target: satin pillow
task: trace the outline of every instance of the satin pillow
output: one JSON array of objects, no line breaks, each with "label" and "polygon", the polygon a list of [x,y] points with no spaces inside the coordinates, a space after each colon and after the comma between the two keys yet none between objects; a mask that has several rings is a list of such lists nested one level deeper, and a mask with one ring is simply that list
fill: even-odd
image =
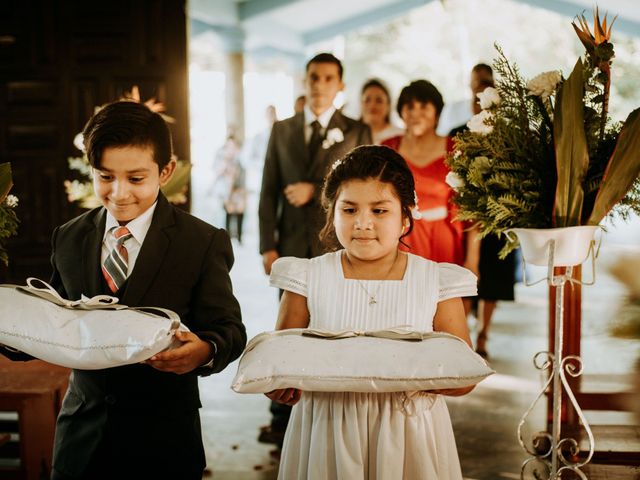
[{"label": "satin pillow", "polygon": [[307,329],[290,329],[259,334],[249,342],[240,360],[237,373],[232,384],[232,389],[239,393],[263,393],[282,388],[296,388],[306,391],[331,392],[396,392],[456,388],[474,385],[495,372],[460,338],[444,333],[425,333],[396,329],[367,332],[330,332]]},{"label": "satin pillow", "polygon": [[104,295],[73,301],[64,299],[51,287],[41,280],[29,278],[26,286],[0,285],[0,345],[26,353],[36,358],[65,367],[90,370],[121,366],[144,361],[159,352],[180,343],[173,336],[177,330],[189,331],[187,327],[181,324],[179,316],[170,310],[155,308],[132,308],[118,304],[118,298]]}]

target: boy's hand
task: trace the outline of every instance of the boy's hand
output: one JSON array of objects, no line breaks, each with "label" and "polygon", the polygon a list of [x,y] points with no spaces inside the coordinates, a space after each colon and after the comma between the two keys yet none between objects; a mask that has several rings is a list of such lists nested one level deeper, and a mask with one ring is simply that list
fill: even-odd
[{"label": "boy's hand", "polygon": [[153,356],[144,362],[157,370],[179,374],[187,373],[204,364],[211,358],[213,347],[210,343],[202,340],[192,332],[177,331],[175,335],[176,339],[184,343],[178,348],[161,352]]},{"label": "boy's hand", "polygon": [[287,405],[292,406],[296,404],[300,400],[301,396],[301,391],[292,387],[287,389],[278,389],[264,394],[273,401]]}]

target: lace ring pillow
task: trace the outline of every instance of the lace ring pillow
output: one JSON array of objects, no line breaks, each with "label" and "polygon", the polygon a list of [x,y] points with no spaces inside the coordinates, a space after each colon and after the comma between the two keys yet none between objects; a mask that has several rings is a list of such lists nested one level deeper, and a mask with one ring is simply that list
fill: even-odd
[{"label": "lace ring pillow", "polygon": [[0,344],[48,362],[66,367],[89,370],[114,367],[144,361],[160,351],[174,347],[180,343],[173,337],[177,330],[188,331],[176,313],[169,310],[156,308],[133,308],[118,304],[118,298],[104,295],[73,301],[65,300],[47,283],[34,278],[28,278],[26,286],[0,285]]},{"label": "lace ring pillow", "polygon": [[232,384],[232,389],[239,393],[263,393],[282,388],[296,388],[308,391],[333,392],[396,392],[456,388],[474,385],[495,372],[461,338],[445,333],[424,333],[399,329],[365,332],[346,331],[332,332],[308,329],[293,329],[262,333],[250,341],[240,360],[237,373]]}]

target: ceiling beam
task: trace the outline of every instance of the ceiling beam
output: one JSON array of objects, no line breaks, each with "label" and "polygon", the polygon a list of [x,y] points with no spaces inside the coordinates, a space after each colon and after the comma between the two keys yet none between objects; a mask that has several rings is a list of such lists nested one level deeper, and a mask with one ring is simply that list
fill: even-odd
[{"label": "ceiling beam", "polygon": [[[588,19],[592,18],[592,10],[572,2],[565,0],[514,0],[521,3],[555,12],[564,15],[572,19],[577,15],[584,13]],[[608,17],[611,18],[618,14],[618,18],[616,19],[614,29],[625,34],[636,37],[640,37],[640,22],[623,17],[624,12],[616,12],[609,10]],[[600,7],[600,12],[603,14],[606,10]]]},{"label": "ceiling beam", "polygon": [[269,13],[274,10],[302,1],[303,0],[247,0],[237,3],[238,17],[241,22],[251,19],[257,16]]},{"label": "ceiling beam", "polygon": [[303,38],[305,45],[307,45],[343,34],[365,26],[381,22],[399,16],[412,9],[425,5],[434,0],[399,0],[395,2],[337,22],[307,32],[303,34]]}]

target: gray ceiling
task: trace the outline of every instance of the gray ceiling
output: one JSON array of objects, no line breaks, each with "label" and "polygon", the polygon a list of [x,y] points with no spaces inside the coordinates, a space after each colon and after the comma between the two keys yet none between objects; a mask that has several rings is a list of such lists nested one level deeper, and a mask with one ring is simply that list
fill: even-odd
[{"label": "gray ceiling", "polygon": [[[205,31],[213,31],[221,38],[227,51],[246,51],[256,53],[276,53],[303,57],[305,48],[310,44],[372,24],[383,22],[404,14],[413,9],[434,1],[440,1],[446,5],[447,0],[189,0],[189,14],[192,35],[197,35]],[[600,0],[601,12],[606,11],[617,14],[616,29],[629,35],[640,36],[640,0]],[[577,13],[584,12],[589,18],[594,4],[593,0],[511,0],[540,8],[544,8],[566,16],[570,21]]]}]

